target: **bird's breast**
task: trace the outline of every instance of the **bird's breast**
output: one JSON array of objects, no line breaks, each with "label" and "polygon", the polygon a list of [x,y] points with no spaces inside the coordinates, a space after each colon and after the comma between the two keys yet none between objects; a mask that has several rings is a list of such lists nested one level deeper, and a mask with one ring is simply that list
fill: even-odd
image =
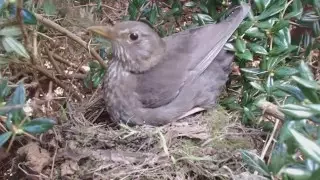
[{"label": "bird's breast", "polygon": [[106,72],[103,88],[104,90],[104,98],[106,105],[107,110],[110,115],[112,119],[117,121],[120,120],[124,121],[132,116],[133,116],[133,112],[134,108],[139,107],[135,93],[135,89],[137,85],[137,81],[135,76],[125,70],[122,66],[120,62],[117,61],[110,63]]}]

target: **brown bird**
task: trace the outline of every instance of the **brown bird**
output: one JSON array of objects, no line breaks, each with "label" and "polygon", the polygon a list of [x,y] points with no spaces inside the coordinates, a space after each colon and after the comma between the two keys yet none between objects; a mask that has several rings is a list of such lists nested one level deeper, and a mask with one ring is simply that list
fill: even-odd
[{"label": "brown bird", "polygon": [[107,111],[113,121],[121,122],[133,125],[139,125],[146,124],[158,126],[166,124],[177,120],[203,110],[214,107],[216,100],[220,93],[221,89],[227,80],[234,54],[223,49],[225,44],[246,16],[250,8],[247,4],[233,8],[228,18],[222,22],[216,24],[212,24],[190,29],[164,38],[162,38],[150,27],[142,22],[132,21],[126,21],[118,23],[114,26],[97,26],[89,27],[88,30],[94,32],[111,41],[113,52],[113,59],[108,62],[108,66],[103,84],[105,102]]}]

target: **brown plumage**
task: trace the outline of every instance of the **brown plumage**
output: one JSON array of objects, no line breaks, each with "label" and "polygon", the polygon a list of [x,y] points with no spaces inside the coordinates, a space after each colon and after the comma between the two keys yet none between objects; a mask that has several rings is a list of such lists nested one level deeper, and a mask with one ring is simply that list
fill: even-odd
[{"label": "brown plumage", "polygon": [[213,107],[219,94],[221,89],[227,80],[230,69],[230,65],[234,57],[233,53],[223,50],[224,45],[248,13],[249,6],[243,5],[233,9],[232,14],[224,21],[217,24],[212,24],[201,27],[190,29],[161,39],[154,30],[142,22],[130,21],[121,22],[112,27],[96,26],[88,28],[89,30],[98,33],[112,42],[113,50],[113,59],[108,62],[108,66],[103,85],[106,108],[112,120],[132,124],[140,124],[161,125],[169,123],[198,111]]}]

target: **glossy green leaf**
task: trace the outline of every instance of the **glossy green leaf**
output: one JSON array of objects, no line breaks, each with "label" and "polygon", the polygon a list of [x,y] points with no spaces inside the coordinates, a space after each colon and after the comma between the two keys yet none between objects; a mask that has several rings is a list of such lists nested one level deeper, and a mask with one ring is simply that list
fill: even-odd
[{"label": "glossy green leaf", "polygon": [[285,1],[283,0],[279,0],[277,1],[273,4],[270,6],[257,17],[257,20],[262,20],[270,17],[276,14],[277,14],[282,11],[285,7],[284,5]]},{"label": "glossy green leaf", "polygon": [[26,116],[24,110],[22,109],[18,109],[16,110],[11,110],[7,115],[7,128],[11,130],[12,126],[12,124],[16,126],[19,126],[22,121]]},{"label": "glossy green leaf", "polygon": [[21,56],[22,56],[29,59],[30,58],[29,55],[23,45],[18,41],[14,38],[10,36],[6,36],[2,38],[2,43],[4,47],[7,52],[15,52]]},{"label": "glossy green leaf", "polygon": [[285,27],[289,27],[289,21],[287,20],[281,20],[273,26],[271,30],[272,33],[275,33],[279,31]]},{"label": "glossy green leaf", "polygon": [[287,155],[288,157],[287,147],[285,143],[281,143],[277,142],[274,147],[273,152],[272,150],[271,161],[269,167],[269,168],[273,174],[277,174],[286,163]]},{"label": "glossy green leaf", "polygon": [[247,44],[249,49],[256,54],[258,54],[267,55],[268,53],[264,47],[258,44],[254,43],[249,43]]},{"label": "glossy green leaf", "polygon": [[273,89],[274,81],[273,76],[270,74],[267,79],[265,88],[268,95],[271,95]]},{"label": "glossy green leaf", "polygon": [[319,178],[320,176],[320,169],[317,170],[312,173],[312,176],[307,180],[315,180]]},{"label": "glossy green leaf", "polygon": [[292,76],[292,79],[297,83],[303,86],[304,87],[312,89],[318,90],[320,89],[320,85],[315,81],[308,80],[301,78],[297,76]]},{"label": "glossy green leaf", "polygon": [[320,112],[320,104],[308,104],[304,105],[304,106],[309,108],[315,111],[316,112]]},{"label": "glossy green leaf", "polygon": [[243,72],[252,74],[257,75],[268,73],[268,71],[263,71],[259,68],[241,68],[240,70]]},{"label": "glossy green leaf", "polygon": [[259,11],[257,12],[261,12],[270,4],[271,0],[254,0],[255,4],[257,7]]},{"label": "glossy green leaf", "polygon": [[289,129],[289,130],[295,139],[303,153],[318,163],[320,163],[320,146],[316,144],[316,143],[305,137],[305,136],[293,129]]},{"label": "glossy green leaf", "polygon": [[239,58],[245,60],[252,61],[253,60],[253,56],[251,52],[249,50],[245,50],[244,53],[238,53],[237,51],[236,56]]},{"label": "glossy green leaf", "polygon": [[224,46],[224,48],[225,50],[235,52],[236,50],[233,44],[231,43],[226,43]]},{"label": "glossy green leaf", "polygon": [[23,131],[25,131],[33,134],[42,133],[46,132],[47,131],[52,128],[55,124],[55,121],[51,120],[53,119],[43,118],[37,118],[25,123],[22,127]]},{"label": "glossy green leaf", "polygon": [[247,30],[253,26],[253,21],[243,21],[237,29],[239,37],[240,36],[242,36]]},{"label": "glossy green leaf", "polygon": [[249,37],[262,39],[266,38],[266,35],[262,32],[256,27],[251,27],[253,28],[249,28],[245,33],[245,35],[249,36]]},{"label": "glossy green leaf", "polygon": [[210,16],[206,14],[198,14],[195,16],[193,16],[197,22],[201,25],[210,24],[210,23],[214,23],[214,21],[211,16]]},{"label": "glossy green leaf", "polygon": [[246,49],[246,42],[242,39],[238,38],[237,37],[235,46],[238,52],[240,53],[244,53]]},{"label": "glossy green leaf", "polygon": [[320,100],[318,95],[316,91],[318,90],[316,90],[304,87],[304,86],[299,84],[296,86],[298,86],[306,97],[307,99],[313,103],[320,103]]},{"label": "glossy green leaf", "polygon": [[312,22],[319,21],[320,17],[315,11],[308,11],[310,12],[303,13],[302,17],[301,18],[302,21],[308,22]]},{"label": "glossy green leaf", "polygon": [[274,75],[278,78],[282,78],[294,75],[300,72],[295,68],[287,67],[288,66],[283,66],[278,68],[277,68],[274,73],[276,74]]},{"label": "glossy green leaf", "polygon": [[9,93],[10,88],[8,86],[8,80],[6,79],[0,79],[0,102],[4,100],[4,99]]},{"label": "glossy green leaf", "polygon": [[258,21],[256,25],[258,28],[265,29],[271,29],[275,23],[277,20],[278,22],[278,18],[270,18],[270,19],[263,21]]},{"label": "glossy green leaf", "polygon": [[292,12],[289,13],[284,16],[284,19],[290,19],[295,17],[299,19],[301,16],[303,12],[303,6],[301,2],[301,0],[293,0],[291,7],[292,7]]},{"label": "glossy green leaf", "polygon": [[197,4],[193,1],[188,1],[190,2],[187,2],[183,5],[186,7],[195,7],[196,5]]},{"label": "glossy green leaf", "polygon": [[314,77],[312,72],[308,66],[304,61],[300,61],[299,72],[300,70],[300,76],[304,79],[311,81],[314,81]]},{"label": "glossy green leaf", "polygon": [[26,99],[25,94],[26,93],[25,90],[24,86],[21,82],[15,90],[8,104],[11,105],[19,105],[24,104]]},{"label": "glossy green leaf", "polygon": [[277,56],[282,55],[280,56],[288,55],[299,47],[291,45],[290,45],[287,47],[281,46],[277,46],[272,49],[269,53],[269,55],[273,56]]},{"label": "glossy green leaf", "polygon": [[288,147],[288,152],[291,151],[295,152],[294,144],[291,142],[294,142],[294,140],[291,133],[290,133],[289,129],[303,130],[307,123],[307,120],[303,119],[305,120],[289,120],[289,119],[284,122],[283,126],[280,131],[280,135],[278,141],[280,143],[286,143],[286,144]]},{"label": "glossy green leaf", "polygon": [[296,99],[300,101],[304,101],[305,97],[303,93],[298,87],[290,85],[280,85],[282,86],[277,86],[277,88],[291,95],[296,98]]},{"label": "glossy green leaf", "polygon": [[245,150],[241,150],[242,158],[245,163],[252,168],[260,173],[265,176],[270,176],[270,174],[267,166],[263,160],[261,160],[259,156],[251,152]]},{"label": "glossy green leaf", "polygon": [[248,107],[244,107],[244,109],[243,107],[244,113],[249,120],[254,120],[255,118],[252,112]]},{"label": "glossy green leaf", "polygon": [[293,167],[286,167],[280,171],[282,172],[282,173],[287,175],[289,177],[295,180],[308,180],[311,176],[311,172],[304,167],[299,166],[295,166]]},{"label": "glossy green leaf", "polygon": [[320,168],[319,163],[317,163],[311,159],[310,158],[306,158],[305,163],[306,167],[308,170],[313,172]]},{"label": "glossy green leaf", "polygon": [[1,147],[8,141],[12,134],[12,133],[13,132],[9,131],[7,132],[6,132],[0,135],[0,147]]},{"label": "glossy green leaf", "polygon": [[0,30],[0,36],[18,36],[22,34],[21,29],[17,26],[7,26],[3,28]]},{"label": "glossy green leaf", "polygon": [[[22,15],[24,24],[32,25],[36,25],[37,24],[37,20],[34,14],[26,9],[22,9],[21,13]],[[10,6],[10,9],[9,10],[11,14],[12,15],[16,16],[17,10],[18,9],[14,6]]]},{"label": "glossy green leaf", "polygon": [[317,21],[313,23],[313,32],[316,37],[319,37],[320,35],[320,25],[319,21]]},{"label": "glossy green leaf", "polygon": [[251,85],[256,89],[262,92],[266,92],[262,85],[260,83],[254,82],[250,82]]},{"label": "glossy green leaf", "polygon": [[312,117],[316,113],[310,109],[306,107],[298,105],[292,104],[287,104],[283,106],[280,109],[283,113],[292,117],[294,117],[298,119],[303,119]]},{"label": "glossy green leaf", "polygon": [[152,5],[152,6],[150,14],[149,20],[151,24],[155,24],[156,23],[157,15],[157,7],[155,3]]}]

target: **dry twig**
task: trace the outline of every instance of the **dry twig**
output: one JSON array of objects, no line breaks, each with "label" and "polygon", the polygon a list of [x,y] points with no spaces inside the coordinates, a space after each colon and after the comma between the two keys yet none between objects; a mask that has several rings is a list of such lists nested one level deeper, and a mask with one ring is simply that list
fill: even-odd
[{"label": "dry twig", "polygon": [[36,17],[38,21],[45,25],[58,31],[64,34],[68,37],[70,38],[79,44],[83,47],[89,50],[93,57],[105,68],[107,67],[103,60],[100,56],[94,49],[90,48],[88,48],[88,44],[79,37],[65,28],[50,20],[45,18],[38,14],[35,14]]}]

